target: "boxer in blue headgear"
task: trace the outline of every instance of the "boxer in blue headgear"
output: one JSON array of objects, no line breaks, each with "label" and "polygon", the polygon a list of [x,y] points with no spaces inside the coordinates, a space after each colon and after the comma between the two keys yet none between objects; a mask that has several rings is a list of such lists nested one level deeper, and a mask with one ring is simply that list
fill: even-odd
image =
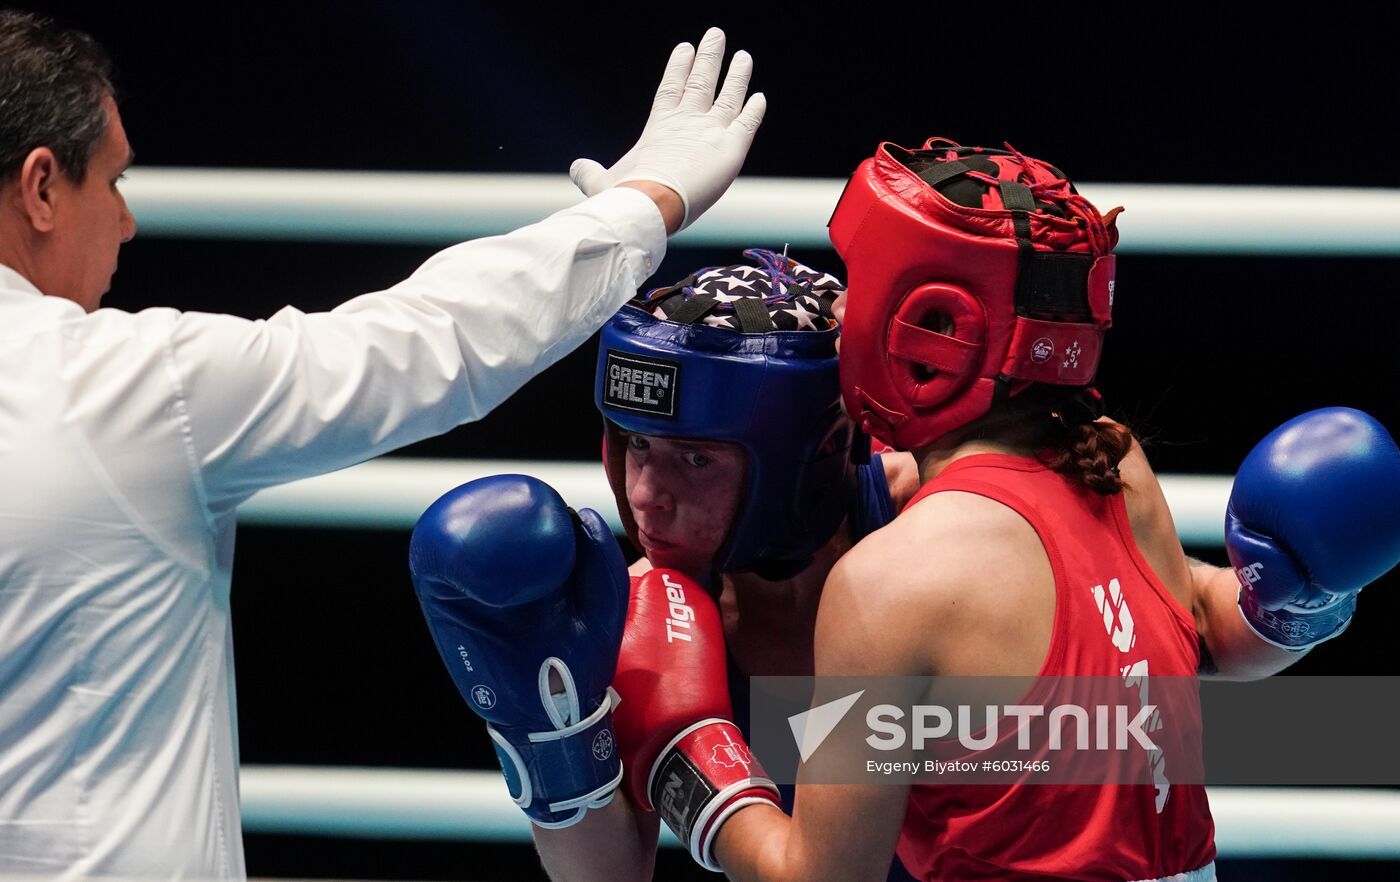
[{"label": "boxer in blue headgear", "polygon": [[[747,263],[701,269],[675,284],[637,297],[606,325],[601,337],[594,399],[605,418],[605,460],[626,532],[644,555],[630,567],[633,579],[623,646],[647,634],[648,580],[688,576],[708,588],[723,616],[723,670],[718,681],[691,687],[715,698],[714,716],[732,718],[740,734],[748,731],[750,676],[812,675],[816,612],[824,584],[837,560],[859,540],[888,522],[919,485],[912,458],[904,453],[874,455],[841,408],[836,352],[839,329],[834,307],[845,288],[835,277],[768,250],[750,249]],[[612,802],[571,829],[535,831],[535,842],[553,878],[642,878],[656,842],[659,819],[644,796],[649,768],[637,740],[665,703],[639,698],[622,715],[631,721],[616,730],[630,798]],[[773,794],[755,777],[753,794],[733,793],[728,785],[715,790],[713,808],[699,813],[712,821],[752,798],[779,802],[791,812],[791,788]],[[619,690],[649,675],[634,665],[614,678]],[[685,604],[688,581],[667,583],[666,600]]]},{"label": "boxer in blue headgear", "polygon": [[[837,325],[830,308],[844,288],[836,278],[761,248],[744,252],[754,263],[703,269],[669,287],[655,289],[623,308],[602,331],[594,398],[606,421],[604,459],[628,536],[641,549],[665,541],[641,535],[627,491],[626,457],[629,437],[701,440],[735,445],[743,456],[739,502],[712,565],[716,572],[750,571],[767,579],[789,578],[810,566],[815,552],[829,541],[848,514],[884,522],[893,514],[881,474],[863,474],[857,467],[869,460],[867,443],[841,409],[836,354]],[[877,481],[874,492],[858,493],[862,478]]]}]

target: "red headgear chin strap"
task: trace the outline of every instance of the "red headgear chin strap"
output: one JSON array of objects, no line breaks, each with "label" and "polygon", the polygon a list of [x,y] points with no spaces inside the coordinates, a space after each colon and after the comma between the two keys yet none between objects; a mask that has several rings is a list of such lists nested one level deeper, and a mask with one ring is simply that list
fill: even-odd
[{"label": "red headgear chin strap", "polygon": [[917,448],[987,413],[997,397],[1017,394],[1033,382],[1087,388],[1095,374],[1112,303],[1117,228],[1078,193],[1058,169],[1009,149],[965,148],[944,139],[930,139],[919,152],[885,143],[854,172],[829,224],[830,238],[848,269],[848,291],[840,357],[841,386],[847,410],[867,434],[902,450]]}]

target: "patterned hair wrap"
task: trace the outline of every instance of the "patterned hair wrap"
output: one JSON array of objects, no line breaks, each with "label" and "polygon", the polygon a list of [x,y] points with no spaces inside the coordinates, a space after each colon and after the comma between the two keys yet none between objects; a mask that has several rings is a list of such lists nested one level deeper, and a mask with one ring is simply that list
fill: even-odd
[{"label": "patterned hair wrap", "polygon": [[701,324],[749,333],[762,333],[771,331],[830,330],[838,326],[831,307],[845,288],[835,276],[808,267],[793,259],[766,249],[750,248],[742,253],[757,265],[743,264],[704,268],[668,287],[654,289],[634,301],[660,319],[685,324]]}]

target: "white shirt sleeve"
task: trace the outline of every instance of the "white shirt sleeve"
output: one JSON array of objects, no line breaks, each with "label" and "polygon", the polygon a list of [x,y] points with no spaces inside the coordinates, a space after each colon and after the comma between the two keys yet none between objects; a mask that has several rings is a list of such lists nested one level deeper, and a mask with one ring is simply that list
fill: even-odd
[{"label": "white shirt sleeve", "polygon": [[619,187],[510,234],[462,243],[434,255],[406,280],[385,291],[358,297],[329,312],[309,314],[287,307],[263,322],[203,313],[179,313],[172,330],[171,347],[178,403],[211,513],[226,511],[264,487],[337,469],[484,416],[541,371],[581,344],[636,292],[664,255],[666,230],[652,200],[634,190]]}]

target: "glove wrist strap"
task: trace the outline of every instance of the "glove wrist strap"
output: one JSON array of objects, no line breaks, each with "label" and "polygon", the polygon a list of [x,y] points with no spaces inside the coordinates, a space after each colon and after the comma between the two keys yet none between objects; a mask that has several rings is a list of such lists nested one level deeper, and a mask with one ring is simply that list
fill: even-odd
[{"label": "glove wrist strap", "polygon": [[1265,609],[1257,601],[1252,590],[1245,588],[1240,591],[1239,606],[1246,622],[1261,639],[1279,648],[1292,651],[1304,651],[1341,634],[1350,623],[1356,608],[1356,594],[1336,595],[1324,605],[1313,607],[1290,604],[1276,610]]},{"label": "glove wrist strap", "polygon": [[613,731],[612,712],[619,700],[616,692],[609,688],[598,708],[577,723],[555,730],[529,732],[517,727],[487,726],[512,799],[536,826],[548,828],[567,827],[581,820],[588,809],[607,805],[622,779],[622,766]]},{"label": "glove wrist strap", "polygon": [[660,754],[649,775],[647,791],[657,812],[698,863],[712,871],[722,871],[713,854],[714,838],[723,822],[741,806],[759,802],[778,805],[778,789],[751,755],[742,735],[733,723],[721,718],[710,718],[696,723],[679,733]]}]

